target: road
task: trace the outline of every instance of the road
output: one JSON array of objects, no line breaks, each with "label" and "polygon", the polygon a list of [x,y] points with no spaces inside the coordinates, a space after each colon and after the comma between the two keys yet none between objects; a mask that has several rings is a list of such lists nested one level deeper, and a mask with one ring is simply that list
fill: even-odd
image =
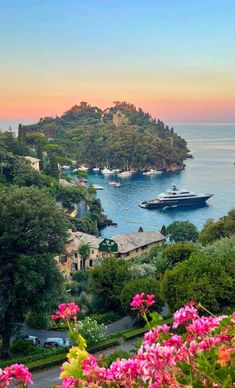
[{"label": "road", "polygon": [[[42,347],[44,343],[46,339],[47,338],[53,338],[58,337],[63,338],[67,338],[69,337],[68,333],[64,331],[42,330],[30,328],[26,326],[23,326],[21,330],[21,334],[24,335],[30,335],[37,336],[40,340],[41,345]],[[114,322],[111,324],[107,325],[106,334],[108,335],[122,331],[132,327],[133,323],[132,319],[128,316]]]},{"label": "road", "polygon": [[[58,377],[60,373],[60,366],[57,366],[52,368],[41,371],[35,372],[33,374],[34,388],[45,388],[49,386],[54,385],[61,383],[61,381]],[[103,352],[96,353],[93,355],[97,356],[101,354],[104,356],[107,356],[115,351],[120,349],[125,350],[129,352],[133,352],[135,351],[135,347],[134,347],[137,340],[136,338],[122,344],[105,350],[101,351]]]}]

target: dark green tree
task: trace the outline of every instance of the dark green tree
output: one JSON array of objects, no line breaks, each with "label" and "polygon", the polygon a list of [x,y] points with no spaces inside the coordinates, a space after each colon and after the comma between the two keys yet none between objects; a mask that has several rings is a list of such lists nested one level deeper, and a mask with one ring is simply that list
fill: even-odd
[{"label": "dark green tree", "polygon": [[189,259],[177,264],[173,268],[166,271],[161,282],[161,293],[162,297],[169,305],[172,311],[181,307],[189,301],[193,299],[196,303],[200,303],[213,313],[220,313],[227,308],[234,306],[235,302],[235,251],[233,247],[228,245],[223,252],[216,249],[211,249],[209,253],[198,252],[194,253]]},{"label": "dark green tree", "polygon": [[90,289],[94,295],[98,297],[101,305],[104,311],[120,311],[120,295],[125,283],[131,278],[131,276],[127,269],[128,263],[115,258],[106,258],[100,266],[96,266],[90,274],[89,285],[90,283]]},{"label": "dark green tree", "polygon": [[161,234],[164,236],[166,236],[166,227],[164,224],[161,229]]},{"label": "dark green tree", "polygon": [[90,244],[85,241],[81,241],[81,243],[78,248],[78,252],[82,261],[82,268],[84,272],[85,270],[86,266],[86,262],[88,258],[89,260],[91,250],[90,248]]},{"label": "dark green tree", "polygon": [[163,251],[163,255],[167,260],[171,261],[172,265],[176,264],[177,263],[188,259],[192,253],[196,251],[197,249],[195,245],[195,244],[188,242],[183,243],[179,242],[179,243],[167,245],[165,246]]},{"label": "dark green tree", "polygon": [[199,241],[204,245],[209,244],[224,237],[228,237],[235,234],[235,209],[231,209],[228,213],[229,214],[225,216],[216,221],[209,219],[205,224],[201,232],[200,231]]},{"label": "dark green tree", "polygon": [[195,242],[198,238],[199,234],[197,230],[196,226],[188,221],[175,221],[166,228],[166,233],[170,238],[171,241],[177,242],[181,242],[190,241]]},{"label": "dark green tree", "polygon": [[34,187],[27,188],[14,186],[4,188],[0,192],[0,328],[2,336],[2,358],[7,358],[9,354],[10,337],[15,324],[23,321],[27,313],[34,311],[40,312],[51,307],[61,292],[62,279],[56,267],[54,256],[63,251],[67,235],[68,224],[63,210],[59,209],[52,197],[46,192]]},{"label": "dark green tree", "polygon": [[18,130],[18,141],[21,145],[25,145],[26,143],[26,130],[24,125],[20,124],[19,123]]}]

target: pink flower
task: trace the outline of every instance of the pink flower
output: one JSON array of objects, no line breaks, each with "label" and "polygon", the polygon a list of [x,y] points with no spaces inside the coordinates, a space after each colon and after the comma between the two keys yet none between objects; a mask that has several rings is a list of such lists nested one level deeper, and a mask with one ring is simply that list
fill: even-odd
[{"label": "pink flower", "polygon": [[165,333],[169,332],[170,328],[171,327],[166,324],[162,324],[164,325],[158,325],[158,330],[160,330],[164,332]]},{"label": "pink flower", "polygon": [[[21,382],[26,385],[28,383],[33,384],[32,378],[31,380],[32,375],[29,371],[27,367],[26,367],[22,364],[14,364],[10,366],[5,368],[3,372],[7,377],[8,382],[7,386],[9,384],[9,380],[16,380],[19,382]],[[1,372],[0,374],[0,382],[1,380]]]},{"label": "pink flower", "polygon": [[174,319],[173,328],[176,328],[181,325],[188,322],[188,321],[192,321],[197,318],[198,318],[198,312],[197,308],[193,307],[193,302],[189,302],[189,304],[185,305],[186,306],[178,310],[174,313]]},{"label": "pink flower", "polygon": [[181,336],[176,334],[171,334],[171,337],[168,339],[164,341],[163,340],[163,345],[166,346],[172,346],[179,347],[183,345],[183,341]]},{"label": "pink flower", "polygon": [[232,318],[231,320],[234,324],[235,322],[235,310],[232,315]]},{"label": "pink flower", "polygon": [[219,321],[217,318],[211,317],[207,317],[201,316],[203,317],[198,318],[192,322],[193,323],[187,326],[186,325],[186,330],[193,335],[198,337],[201,338],[205,335],[209,333],[215,328],[219,326]]},{"label": "pink flower", "polygon": [[151,307],[155,302],[154,297],[156,296],[152,295],[146,294],[143,292],[140,294],[136,294],[133,299],[130,305],[132,310],[138,310],[141,315],[146,313],[149,307]]},{"label": "pink flower", "polygon": [[78,380],[73,377],[68,377],[64,378],[62,383],[61,388],[77,388],[78,386]]},{"label": "pink flower", "polygon": [[80,310],[80,309],[75,303],[71,302],[72,303],[64,303],[59,305],[59,309],[54,316],[53,314],[52,316],[52,320],[61,319],[67,320],[76,318],[77,314]]}]

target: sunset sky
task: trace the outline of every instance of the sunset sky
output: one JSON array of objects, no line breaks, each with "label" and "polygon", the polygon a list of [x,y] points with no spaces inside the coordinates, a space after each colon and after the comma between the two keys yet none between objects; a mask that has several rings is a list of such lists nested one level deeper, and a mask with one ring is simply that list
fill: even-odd
[{"label": "sunset sky", "polygon": [[131,102],[167,122],[235,122],[235,43],[235,0],[8,0],[0,0],[0,120],[17,119],[30,119],[35,120],[47,115],[59,115],[73,105],[83,101],[102,107],[110,106],[114,100],[124,100]]}]

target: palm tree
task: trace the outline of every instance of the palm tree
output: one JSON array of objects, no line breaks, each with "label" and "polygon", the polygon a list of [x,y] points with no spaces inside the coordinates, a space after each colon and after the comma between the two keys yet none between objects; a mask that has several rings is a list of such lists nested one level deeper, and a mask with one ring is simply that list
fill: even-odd
[{"label": "palm tree", "polygon": [[78,248],[78,252],[82,261],[82,268],[84,272],[86,265],[86,261],[90,256],[90,244],[84,241],[81,241],[81,243]]}]

